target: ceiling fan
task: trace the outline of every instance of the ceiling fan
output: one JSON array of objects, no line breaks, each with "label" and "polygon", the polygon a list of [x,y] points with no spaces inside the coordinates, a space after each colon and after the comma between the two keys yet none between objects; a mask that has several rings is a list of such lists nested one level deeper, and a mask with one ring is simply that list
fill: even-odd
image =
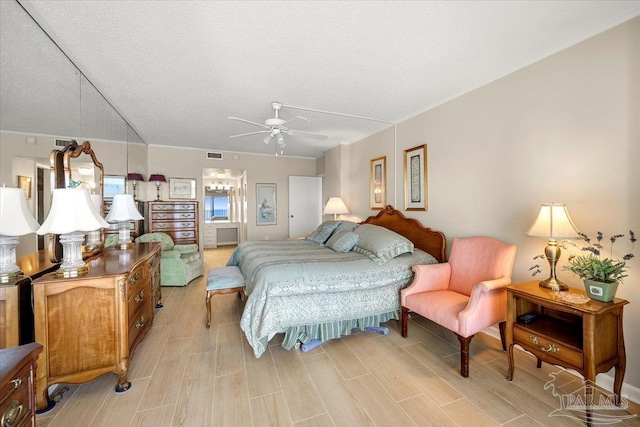
[{"label": "ceiling fan", "polygon": [[268,144],[274,139],[280,148],[286,146],[284,135],[295,136],[300,136],[325,141],[328,137],[325,135],[291,129],[285,125],[295,120],[303,120],[309,122],[307,118],[301,116],[297,116],[288,120],[280,119],[279,113],[283,105],[279,102],[272,102],[271,106],[274,110],[274,118],[269,118],[265,120],[264,124],[259,123],[236,117],[228,117],[229,119],[236,120],[265,128],[263,130],[234,135],[230,136],[233,138],[257,134],[267,134],[263,139],[264,144]]}]

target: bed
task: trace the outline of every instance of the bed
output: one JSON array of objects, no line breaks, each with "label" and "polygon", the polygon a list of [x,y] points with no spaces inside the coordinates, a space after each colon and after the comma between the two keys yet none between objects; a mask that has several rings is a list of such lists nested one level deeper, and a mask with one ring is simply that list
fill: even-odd
[{"label": "bed", "polygon": [[245,281],[248,296],[241,320],[241,327],[257,358],[266,350],[269,340],[277,333],[285,333],[282,347],[289,350],[299,342],[304,343],[314,340],[324,341],[350,334],[352,330],[378,326],[391,319],[398,319],[400,307],[399,298],[400,290],[408,285],[413,277],[411,265],[444,262],[445,240],[444,234],[426,227],[388,206],[377,215],[368,218],[351,231],[331,232],[338,238],[358,232],[363,246],[368,236],[385,236],[385,242],[391,240],[404,247],[403,238],[395,235],[388,239],[389,232],[378,228],[390,230],[409,240],[413,245],[413,253],[403,253],[382,259],[358,246],[347,252],[336,252],[337,244],[329,245],[335,238],[328,240],[326,245],[309,240],[264,241],[242,242],[234,251],[227,264],[239,266]]}]

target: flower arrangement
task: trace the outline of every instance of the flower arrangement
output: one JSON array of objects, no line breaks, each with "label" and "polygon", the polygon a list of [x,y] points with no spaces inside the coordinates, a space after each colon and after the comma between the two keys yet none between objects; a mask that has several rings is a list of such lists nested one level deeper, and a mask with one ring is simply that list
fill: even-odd
[{"label": "flower arrangement", "polygon": [[[583,279],[592,280],[605,283],[623,282],[623,278],[627,277],[626,270],[626,262],[635,257],[631,252],[623,256],[621,260],[613,259],[613,246],[616,241],[625,236],[621,234],[612,235],[609,239],[611,243],[610,253],[610,257],[601,258],[601,254],[604,248],[602,244],[603,238],[603,232],[597,232],[596,241],[592,243],[590,238],[585,233],[579,233],[581,238],[588,244],[580,250],[590,253],[587,255],[571,255],[568,260],[568,265],[563,266],[563,270],[571,271]],[[636,240],[634,232],[630,229],[629,234],[629,239],[632,244],[632,250]]]},{"label": "flower arrangement", "polygon": [[[626,262],[633,258],[632,252],[636,239],[635,234],[631,229],[629,232],[629,239],[632,244],[631,251],[623,256],[621,260],[613,259],[613,244],[619,239],[626,236],[622,234],[612,235],[609,239],[611,243],[610,253],[610,257],[601,257],[604,247],[602,243],[604,237],[602,232],[597,232],[596,242],[592,242],[590,238],[584,233],[579,233],[580,239],[586,242],[587,246],[580,248],[573,242],[566,240],[560,242],[559,247],[566,250],[569,245],[589,253],[585,255],[570,255],[568,259],[568,265],[563,266],[563,270],[570,271],[576,274],[582,279],[592,280],[605,283],[623,282],[623,279],[627,276],[626,272],[627,268]],[[540,266],[537,264],[530,268],[533,277],[542,271]],[[541,254],[533,258],[536,259],[545,258],[545,255]]]}]

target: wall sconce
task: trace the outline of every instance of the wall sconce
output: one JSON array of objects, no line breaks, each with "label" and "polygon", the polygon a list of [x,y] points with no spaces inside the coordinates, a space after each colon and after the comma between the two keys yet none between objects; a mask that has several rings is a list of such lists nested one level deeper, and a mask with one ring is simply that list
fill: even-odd
[{"label": "wall sconce", "polygon": [[32,215],[27,204],[26,197],[24,190],[17,188],[10,188],[0,187],[0,283],[6,283],[12,280],[22,272],[16,263],[16,247],[19,241],[19,236],[25,235],[35,232],[39,227],[39,225]]},{"label": "wall sconce", "polygon": [[98,214],[92,204],[88,191],[81,189],[69,189],[62,188],[53,190],[53,197],[50,212],[43,224],[37,231],[40,236],[49,233],[60,234],[60,242],[63,248],[63,254],[62,263],[56,273],[60,277],[76,277],[86,274],[89,270],[82,257],[82,244],[84,240],[84,232],[93,231],[110,225]]},{"label": "wall sconce", "polygon": [[137,194],[136,190],[137,188],[137,182],[140,181],[144,182],[144,179],[141,173],[128,173],[127,176],[127,180],[132,182],[133,193],[134,201],[138,201]]},{"label": "wall sconce", "polygon": [[149,182],[155,182],[156,187],[157,191],[157,197],[156,201],[161,201],[160,196],[160,186],[162,182],[166,182],[166,179],[164,175],[160,174],[152,174],[149,179]]},{"label": "wall sconce", "polygon": [[134,202],[133,196],[128,194],[114,194],[112,205],[109,213],[106,218],[106,221],[113,222],[118,222],[119,238],[116,247],[123,250],[132,248],[133,244],[130,235],[129,221],[140,220],[144,219],[137,209]]},{"label": "wall sconce", "polygon": [[345,214],[349,213],[348,209],[345,204],[343,200],[339,197],[331,197],[327,202],[323,212],[325,214],[334,214],[334,220],[336,220],[338,214]]},{"label": "wall sconce", "polygon": [[556,278],[556,265],[561,255],[561,251],[557,244],[557,239],[567,239],[579,237],[578,232],[569,215],[565,204],[553,203],[544,203],[541,206],[538,216],[530,228],[525,234],[534,237],[543,237],[549,239],[545,248],[545,255],[549,263],[550,269],[550,277],[538,283],[540,287],[558,291],[563,291],[568,289],[567,285]]}]

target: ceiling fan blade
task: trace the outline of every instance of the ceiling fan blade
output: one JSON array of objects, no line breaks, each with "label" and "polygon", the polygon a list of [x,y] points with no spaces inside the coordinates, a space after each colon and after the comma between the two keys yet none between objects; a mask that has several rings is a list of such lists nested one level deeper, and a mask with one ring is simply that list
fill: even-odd
[{"label": "ceiling fan blade", "polygon": [[325,141],[328,137],[329,136],[303,131],[297,130],[293,130],[289,129],[287,132],[288,134],[293,136],[298,135],[310,138]]},{"label": "ceiling fan blade", "polygon": [[230,136],[230,138],[234,138],[239,137],[251,135],[264,133],[268,133],[271,131],[267,130],[263,130],[265,131],[258,131],[246,133],[234,135]]},{"label": "ceiling fan blade", "polygon": [[240,118],[236,117],[228,117],[228,119],[236,120],[250,124],[259,126],[265,128],[270,129],[270,127],[260,123],[255,122]]},{"label": "ceiling fan blade", "polygon": [[301,116],[296,116],[284,122],[283,124],[286,124],[298,119],[301,119],[307,122],[310,122],[309,119],[306,118]]}]

